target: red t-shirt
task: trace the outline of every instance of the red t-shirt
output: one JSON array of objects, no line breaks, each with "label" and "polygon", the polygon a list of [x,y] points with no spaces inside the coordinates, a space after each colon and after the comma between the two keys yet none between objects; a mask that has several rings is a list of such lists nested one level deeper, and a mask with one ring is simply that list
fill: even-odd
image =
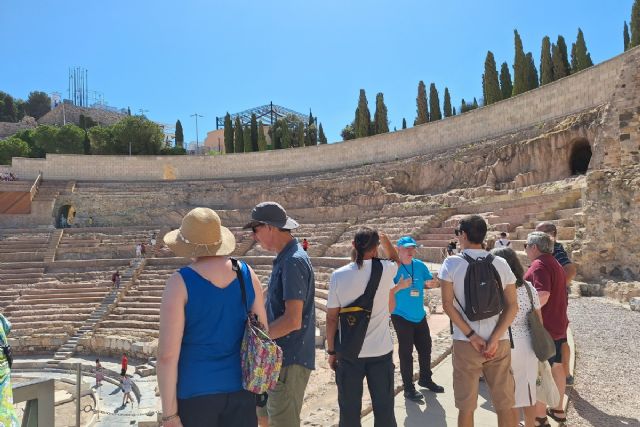
[{"label": "red t-shirt", "polygon": [[567,337],[567,329],[569,322],[567,314],[568,297],[566,290],[566,279],[564,269],[551,254],[543,254],[535,260],[534,260],[525,275],[524,279],[531,282],[538,291],[545,291],[550,293],[548,301],[541,309],[544,327],[550,334],[555,341]]},{"label": "red t-shirt", "polygon": [[126,371],[128,364],[128,360],[126,356],[123,356],[122,359],[122,369],[125,369]]}]

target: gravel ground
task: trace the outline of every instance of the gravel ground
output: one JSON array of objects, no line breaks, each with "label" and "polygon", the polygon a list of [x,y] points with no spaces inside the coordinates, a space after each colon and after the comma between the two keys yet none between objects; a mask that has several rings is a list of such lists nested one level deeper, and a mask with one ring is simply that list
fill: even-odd
[{"label": "gravel ground", "polygon": [[575,385],[571,394],[567,417],[569,426],[640,426],[640,313],[629,310],[628,305],[623,305],[604,298],[571,298],[569,305],[569,314],[576,347]]}]

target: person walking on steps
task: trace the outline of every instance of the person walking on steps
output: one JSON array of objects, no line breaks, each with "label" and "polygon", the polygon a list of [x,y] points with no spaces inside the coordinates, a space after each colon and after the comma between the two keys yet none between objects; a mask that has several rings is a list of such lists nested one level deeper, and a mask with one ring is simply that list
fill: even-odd
[{"label": "person walking on steps", "polygon": [[411,279],[411,287],[397,290],[389,304],[395,308],[390,307],[391,319],[397,335],[401,374],[404,387],[404,397],[413,401],[419,401],[423,400],[423,395],[415,389],[413,381],[413,347],[417,349],[420,373],[418,385],[438,394],[444,392],[444,388],[432,381],[431,356],[432,342],[424,304],[424,287],[438,287],[425,263],[415,258],[417,243],[411,236],[404,236],[397,241],[397,249],[400,262],[394,281],[396,285],[400,280]]}]

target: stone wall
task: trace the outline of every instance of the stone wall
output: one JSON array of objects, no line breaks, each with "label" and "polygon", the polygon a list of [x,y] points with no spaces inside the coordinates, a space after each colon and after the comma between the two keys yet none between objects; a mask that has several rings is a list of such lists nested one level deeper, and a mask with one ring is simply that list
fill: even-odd
[{"label": "stone wall", "polygon": [[112,180],[136,180],[213,179],[268,176],[303,173],[312,173],[391,161],[423,154],[435,153],[508,134],[550,120],[568,116],[610,102],[623,67],[638,67],[640,48],[635,48],[619,56],[583,71],[526,93],[467,113],[401,131],[340,143],[284,150],[210,157],[174,156],[159,157],[145,156],[98,156],[50,155],[45,159],[13,159],[13,168],[20,176],[35,177],[41,169],[46,179]]},{"label": "stone wall", "polygon": [[0,139],[6,138],[20,131],[27,129],[35,128],[37,124],[34,118],[27,116],[25,116],[21,121],[16,123],[8,122],[0,122]]}]

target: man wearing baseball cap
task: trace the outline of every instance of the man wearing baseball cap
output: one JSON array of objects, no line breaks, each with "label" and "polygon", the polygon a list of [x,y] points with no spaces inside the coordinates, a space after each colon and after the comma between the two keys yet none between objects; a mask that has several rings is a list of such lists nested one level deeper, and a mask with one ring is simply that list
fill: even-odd
[{"label": "man wearing baseball cap", "polygon": [[284,208],[276,202],[264,202],[257,205],[251,212],[251,221],[243,228],[250,228],[256,241],[266,250],[277,253],[267,289],[266,308],[269,325],[269,334],[283,350],[283,363],[278,386],[269,392],[266,407],[258,409],[258,415],[262,426],[267,416],[269,427],[291,427],[300,425],[300,414],[305,391],[311,372],[315,367],[315,281],[313,269],[308,255],[290,232],[300,225],[288,216]]},{"label": "man wearing baseball cap", "polygon": [[417,349],[420,373],[418,385],[437,393],[444,393],[444,388],[432,381],[432,372],[430,367],[432,342],[424,308],[424,287],[435,287],[432,275],[424,262],[414,258],[416,251],[417,243],[411,236],[404,236],[397,241],[398,254],[400,262],[399,268],[394,280],[397,284],[400,280],[409,278],[413,281],[410,287],[398,290],[394,293],[394,300],[390,303],[393,309],[391,319],[398,338],[400,367],[404,388],[404,398],[414,401],[422,401],[423,395],[415,389],[413,381],[413,347]]}]

